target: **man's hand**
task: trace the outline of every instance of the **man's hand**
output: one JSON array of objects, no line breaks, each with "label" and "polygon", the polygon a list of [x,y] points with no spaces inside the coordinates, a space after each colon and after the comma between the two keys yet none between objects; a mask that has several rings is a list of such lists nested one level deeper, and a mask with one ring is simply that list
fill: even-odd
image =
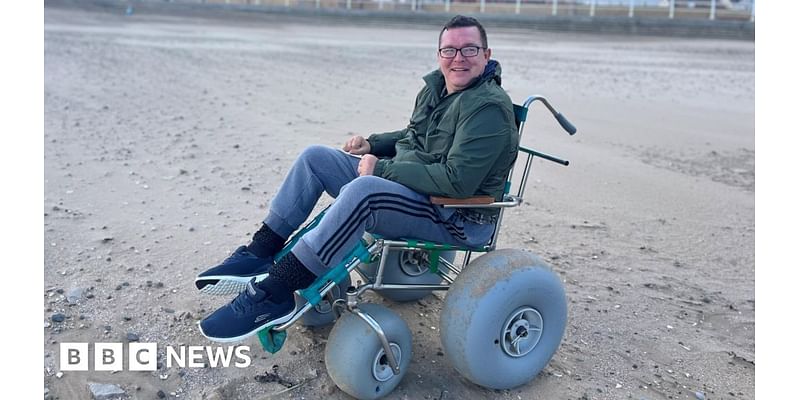
[{"label": "man's hand", "polygon": [[347,140],[343,147],[343,151],[356,155],[361,155],[368,154],[372,148],[369,143],[363,136],[354,136]]},{"label": "man's hand", "polygon": [[376,164],[379,159],[373,155],[369,154],[365,154],[361,159],[358,166],[358,170],[359,176],[365,176],[372,175]]}]

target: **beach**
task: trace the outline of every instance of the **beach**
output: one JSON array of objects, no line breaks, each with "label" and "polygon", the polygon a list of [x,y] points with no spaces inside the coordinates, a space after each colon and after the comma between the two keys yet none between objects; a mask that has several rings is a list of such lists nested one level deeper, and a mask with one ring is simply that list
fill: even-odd
[{"label": "beach", "polygon": [[[140,342],[171,346],[217,346],[202,336],[195,323],[231,299],[199,294],[193,278],[247,242],[266,216],[270,201],[297,155],[310,143],[340,147],[348,137],[404,128],[425,75],[435,68],[438,28],[420,25],[352,24],[251,13],[158,13],[156,8],[126,16],[123,8],[48,5],[44,11],[44,280],[43,284],[44,386],[51,399],[90,399],[89,383],[115,384],[132,398],[247,399],[348,399],[326,373],[323,354],[330,327],[291,327],[285,347],[275,356],[262,351],[256,337],[246,340],[253,362],[248,368],[168,368],[161,358],[158,371],[59,371],[60,343]],[[368,293],[367,300],[389,306],[404,317],[414,335],[411,370],[387,399],[753,399],[755,392],[755,44],[748,41],[623,36],[546,32],[488,26],[489,46],[502,68],[503,86],[517,104],[534,94],[543,95],[579,129],[575,136],[566,135],[540,103],[533,106],[521,144],[571,161],[568,167],[537,159],[521,206],[505,213],[498,247],[529,250],[548,262],[563,281],[568,300],[568,323],[561,346],[543,372],[529,384],[509,390],[489,390],[469,382],[449,365],[439,339],[439,316],[445,291],[402,305]]]}]

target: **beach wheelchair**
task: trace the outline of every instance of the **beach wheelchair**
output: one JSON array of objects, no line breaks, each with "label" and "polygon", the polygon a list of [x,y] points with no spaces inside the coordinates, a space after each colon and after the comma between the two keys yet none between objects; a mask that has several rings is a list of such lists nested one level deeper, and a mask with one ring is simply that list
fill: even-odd
[{"label": "beach wheelchair", "polygon": [[[374,399],[387,395],[400,383],[409,368],[412,352],[412,334],[406,323],[397,313],[382,305],[364,303],[360,297],[367,291],[373,291],[388,299],[399,302],[416,300],[436,290],[448,290],[440,316],[440,338],[445,355],[454,368],[471,382],[490,389],[510,389],[531,381],[549,362],[560,344],[567,321],[567,306],[565,293],[561,280],[542,259],[528,251],[509,249],[496,250],[504,209],[521,205],[533,158],[538,157],[567,166],[569,162],[521,145],[518,149],[525,158],[524,168],[515,194],[511,193],[513,168],[506,182],[504,199],[499,202],[490,197],[455,199],[431,197],[431,201],[444,207],[475,208],[495,207],[500,210],[491,241],[482,247],[470,248],[408,239],[392,240],[366,234],[359,245],[338,265],[332,268],[306,289],[295,291],[297,305],[292,318],[286,323],[267,327],[257,333],[262,347],[272,353],[279,351],[285,340],[287,329],[297,322],[313,326],[336,322],[329,335],[325,351],[325,362],[328,374],[340,389],[358,399]],[[520,143],[529,108],[536,101],[543,103],[569,135],[576,132],[575,127],[542,96],[531,96],[521,105],[514,105]],[[293,235],[276,259],[286,254],[304,234],[315,227],[324,216],[324,210]],[[354,286],[349,278],[353,272],[363,279]],[[482,254],[472,260],[474,253]]]}]

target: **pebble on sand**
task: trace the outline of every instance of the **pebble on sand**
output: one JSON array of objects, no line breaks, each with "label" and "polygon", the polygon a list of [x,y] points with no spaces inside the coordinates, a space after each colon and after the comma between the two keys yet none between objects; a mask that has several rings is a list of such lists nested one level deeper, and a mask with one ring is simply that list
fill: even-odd
[{"label": "pebble on sand", "polygon": [[77,287],[79,288],[73,288],[68,291],[66,298],[68,304],[73,305],[77,304],[79,301],[83,296],[84,292],[84,288],[83,288]]},{"label": "pebble on sand", "polygon": [[91,382],[88,384],[91,395],[91,398],[95,400],[109,400],[116,399],[127,398],[127,395],[125,391],[117,385],[109,384],[93,383]]}]

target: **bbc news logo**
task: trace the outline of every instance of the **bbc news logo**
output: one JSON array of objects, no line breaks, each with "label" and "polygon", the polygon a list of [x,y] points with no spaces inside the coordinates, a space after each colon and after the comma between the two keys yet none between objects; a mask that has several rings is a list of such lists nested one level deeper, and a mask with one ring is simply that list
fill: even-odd
[{"label": "bbc news logo", "polygon": [[[93,343],[91,355],[89,343],[60,343],[60,371],[90,371],[90,361],[92,361],[92,369],[96,371],[122,371],[126,365],[128,371],[156,371],[158,364],[157,359],[158,347],[157,343],[127,343],[127,353],[123,343]],[[180,346],[176,349],[172,346],[166,346],[166,368],[176,366],[182,368],[203,368],[207,366],[213,368],[227,368],[232,365],[238,368],[246,368],[252,363],[249,354],[249,346],[229,346],[225,347],[205,346]]]}]

